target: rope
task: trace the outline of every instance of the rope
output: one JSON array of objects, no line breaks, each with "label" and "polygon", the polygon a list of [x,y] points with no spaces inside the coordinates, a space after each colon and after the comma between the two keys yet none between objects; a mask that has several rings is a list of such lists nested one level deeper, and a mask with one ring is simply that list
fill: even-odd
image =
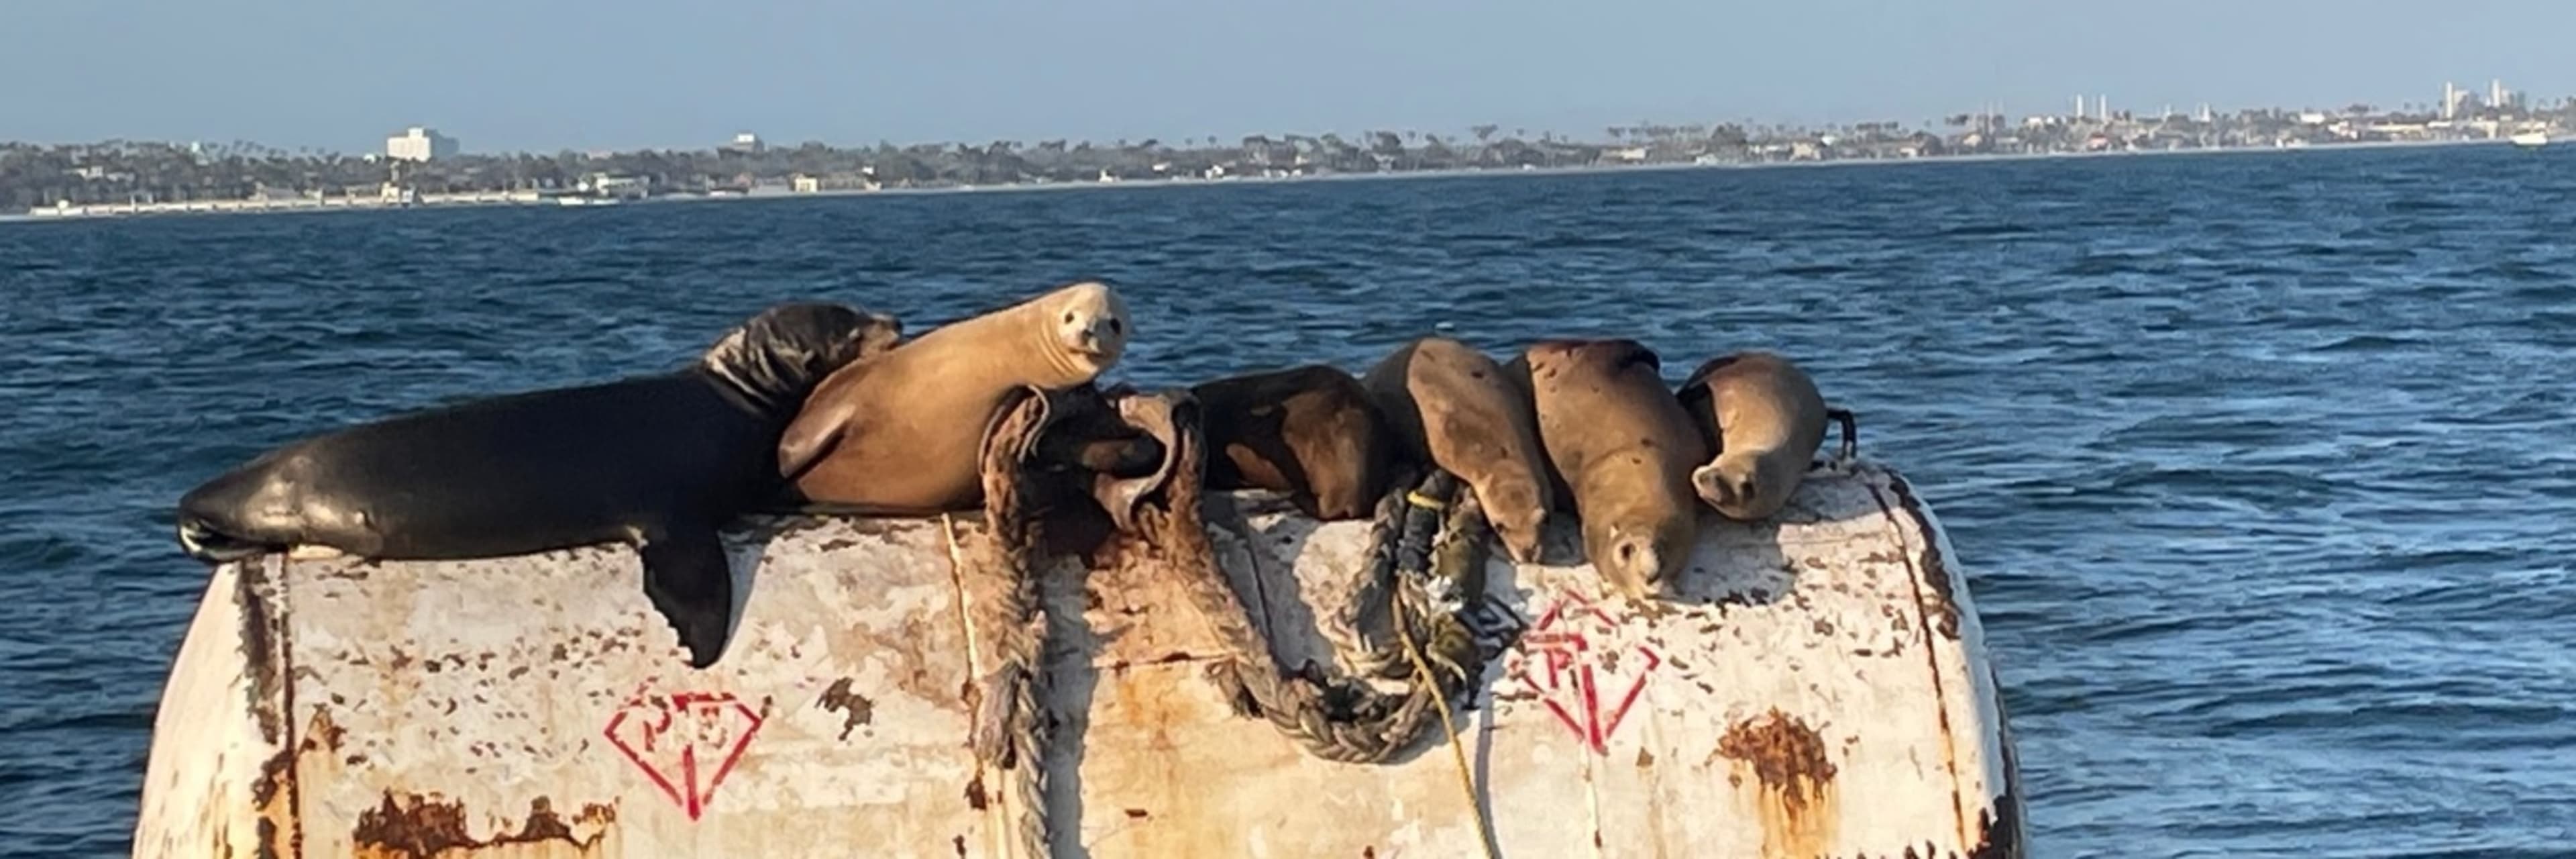
[{"label": "rope", "polygon": [[[1372,523],[1369,567],[1350,606],[1384,607],[1403,655],[1371,653],[1368,672],[1402,682],[1400,691],[1387,692],[1358,677],[1337,677],[1312,662],[1287,671],[1220,567],[1202,517],[1204,446],[1194,402],[1185,396],[1128,394],[1117,405],[1125,422],[1166,438],[1168,480],[1158,503],[1137,504],[1127,543],[1147,561],[1179,570],[1183,590],[1216,630],[1228,654],[1210,672],[1242,713],[1264,717],[1319,757],[1345,763],[1378,763],[1393,758],[1437,720],[1445,735],[1489,857],[1498,855],[1484,807],[1478,800],[1448,701],[1482,675],[1484,655],[1465,612],[1483,597],[1488,529],[1480,508],[1455,476],[1434,469],[1415,485],[1391,488]],[[980,764],[1009,771],[1020,855],[1052,856],[1046,793],[1043,651],[1047,629],[1038,588],[1043,539],[1036,475],[1038,442],[1060,415],[1046,394],[1022,390],[997,413],[983,440],[980,463],[989,538],[968,586],[971,627],[992,640],[993,668],[982,677],[970,743]]]},{"label": "rope", "polygon": [[[1406,637],[1430,640],[1430,658],[1413,670],[1403,691],[1389,693],[1357,678],[1338,678],[1317,664],[1285,668],[1223,573],[1200,514],[1205,450],[1195,412],[1161,396],[1155,403],[1121,403],[1132,419],[1141,411],[1169,421],[1175,465],[1161,505],[1144,505],[1136,517],[1145,552],[1183,572],[1183,590],[1217,633],[1228,657],[1211,666],[1210,675],[1242,714],[1262,716],[1320,758],[1347,763],[1381,763],[1397,755],[1437,719],[1446,720],[1448,692],[1461,691],[1481,673],[1481,655],[1461,609],[1444,613],[1394,611],[1393,622]],[[1382,502],[1373,535],[1370,581],[1393,584],[1393,606],[1419,608],[1433,604],[1421,573],[1432,566],[1432,538],[1439,531],[1442,510],[1461,485],[1454,476],[1435,471],[1416,490],[1401,486]],[[1438,572],[1454,577],[1471,571],[1454,567]],[[1481,573],[1482,557],[1476,557],[1473,573]]]},{"label": "rope", "polygon": [[1039,583],[1042,539],[1040,518],[1031,515],[1033,481],[1026,473],[1038,440],[1050,423],[1051,413],[1046,395],[1024,389],[997,414],[983,441],[980,460],[985,520],[990,533],[975,578],[980,592],[969,607],[972,627],[994,638],[994,668],[983,677],[970,743],[980,764],[1007,770],[1017,806],[1014,824],[1022,857],[1051,857],[1051,827],[1047,809],[1045,744],[1048,730],[1039,709],[1043,696],[1042,658],[1047,626],[1040,614]]},{"label": "rope", "polygon": [[[1439,707],[1441,723],[1459,780],[1463,798],[1474,816],[1481,843],[1488,859],[1499,859],[1500,854],[1488,815],[1476,792],[1472,770],[1468,764],[1459,733],[1451,717],[1446,695],[1436,683],[1429,683]],[[1435,677],[1435,673],[1411,635],[1407,624],[1398,624],[1397,629],[1405,653],[1419,677]],[[1457,528],[1443,535],[1445,544],[1471,544],[1472,541],[1460,540]],[[1477,502],[1471,493],[1460,505],[1461,509],[1471,509]],[[1481,511],[1471,511],[1468,515],[1481,517]],[[1482,537],[1479,533],[1473,543],[1482,543]]]}]

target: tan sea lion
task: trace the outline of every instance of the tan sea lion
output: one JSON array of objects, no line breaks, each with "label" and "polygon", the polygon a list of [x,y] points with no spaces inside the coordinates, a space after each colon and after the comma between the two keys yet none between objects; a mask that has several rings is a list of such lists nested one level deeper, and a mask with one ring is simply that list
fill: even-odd
[{"label": "tan sea lion", "polygon": [[1454,339],[1432,336],[1414,340],[1384,358],[1365,375],[1362,385],[1413,462],[1428,462],[1459,477],[1471,486],[1507,554],[1518,563],[1538,563],[1548,516],[1556,501],[1530,400],[1503,378],[1501,366],[1485,354]]},{"label": "tan sea lion", "polygon": [[1654,597],[1686,563],[1697,542],[1698,503],[1689,481],[1690,469],[1708,459],[1707,445],[1674,395],[1663,386],[1657,354],[1636,341],[1626,339],[1548,340],[1530,346],[1508,371],[1516,378],[1526,378],[1537,415],[1540,438],[1558,479],[1562,479],[1581,522],[1587,558],[1613,585],[1633,598]]},{"label": "tan sea lion", "polygon": [[1695,494],[1724,515],[1740,521],[1756,521],[1775,515],[1798,488],[1823,440],[1830,410],[1812,380],[1784,356],[1762,351],[1742,351],[1708,360],[1691,374],[1678,391],[1679,398],[1715,457],[1691,471]]},{"label": "tan sea lion", "polygon": [[973,508],[981,499],[978,457],[981,435],[1009,391],[1025,386],[1057,391],[1090,382],[1119,359],[1131,333],[1125,305],[1111,286],[1094,280],[1067,285],[1011,306],[944,325],[883,354],[836,371],[815,390],[779,442],[779,467],[804,500],[843,511],[880,515],[924,515]]},{"label": "tan sea lion", "polygon": [[1286,493],[1305,515],[1324,521],[1370,517],[1393,476],[1395,444],[1384,420],[1357,379],[1335,367],[1317,364],[1229,377],[1196,385],[1190,391],[1198,401],[1207,451],[1205,487],[1210,490],[1265,489]]}]

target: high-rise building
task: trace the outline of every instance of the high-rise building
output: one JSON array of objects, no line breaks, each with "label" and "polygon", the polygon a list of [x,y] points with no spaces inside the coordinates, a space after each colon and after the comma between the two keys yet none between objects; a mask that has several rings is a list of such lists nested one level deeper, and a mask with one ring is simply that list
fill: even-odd
[{"label": "high-rise building", "polygon": [[391,136],[387,139],[386,154],[389,159],[416,161],[429,161],[434,159],[454,156],[458,151],[458,142],[427,127],[415,126],[409,128],[402,134]]}]

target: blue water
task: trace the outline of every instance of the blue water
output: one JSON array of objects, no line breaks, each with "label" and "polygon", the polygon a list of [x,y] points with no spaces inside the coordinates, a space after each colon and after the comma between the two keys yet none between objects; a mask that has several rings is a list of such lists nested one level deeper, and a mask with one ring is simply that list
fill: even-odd
[{"label": "blue water", "polygon": [[167,507],[194,483],[273,444],[385,412],[487,393],[598,380],[678,364],[742,315],[788,297],[831,297],[901,314],[913,330],[1080,275],[1123,283],[1139,334],[1119,372],[1147,385],[1322,359],[1355,369],[1435,325],[1496,352],[1541,335],[1632,335],[1661,351],[1673,376],[1722,349],[1776,347],[1810,364],[1831,398],[1859,409],[1865,447],[1910,473],[1947,521],[1973,584],[2020,743],[2035,855],[2566,855],[2576,843],[2576,202],[2576,156],[2476,148],[917,196],[563,210],[498,209],[0,225],[0,475],[0,854],[123,855],[161,680],[207,574],[172,545]]}]

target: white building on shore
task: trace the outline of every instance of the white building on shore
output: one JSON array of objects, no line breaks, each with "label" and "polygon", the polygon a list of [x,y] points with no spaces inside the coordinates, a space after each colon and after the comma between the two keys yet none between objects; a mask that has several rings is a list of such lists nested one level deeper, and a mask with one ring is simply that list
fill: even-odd
[{"label": "white building on shore", "polygon": [[409,128],[402,134],[391,136],[386,141],[386,156],[392,159],[423,162],[456,155],[458,151],[458,142],[427,127],[415,126]]}]

